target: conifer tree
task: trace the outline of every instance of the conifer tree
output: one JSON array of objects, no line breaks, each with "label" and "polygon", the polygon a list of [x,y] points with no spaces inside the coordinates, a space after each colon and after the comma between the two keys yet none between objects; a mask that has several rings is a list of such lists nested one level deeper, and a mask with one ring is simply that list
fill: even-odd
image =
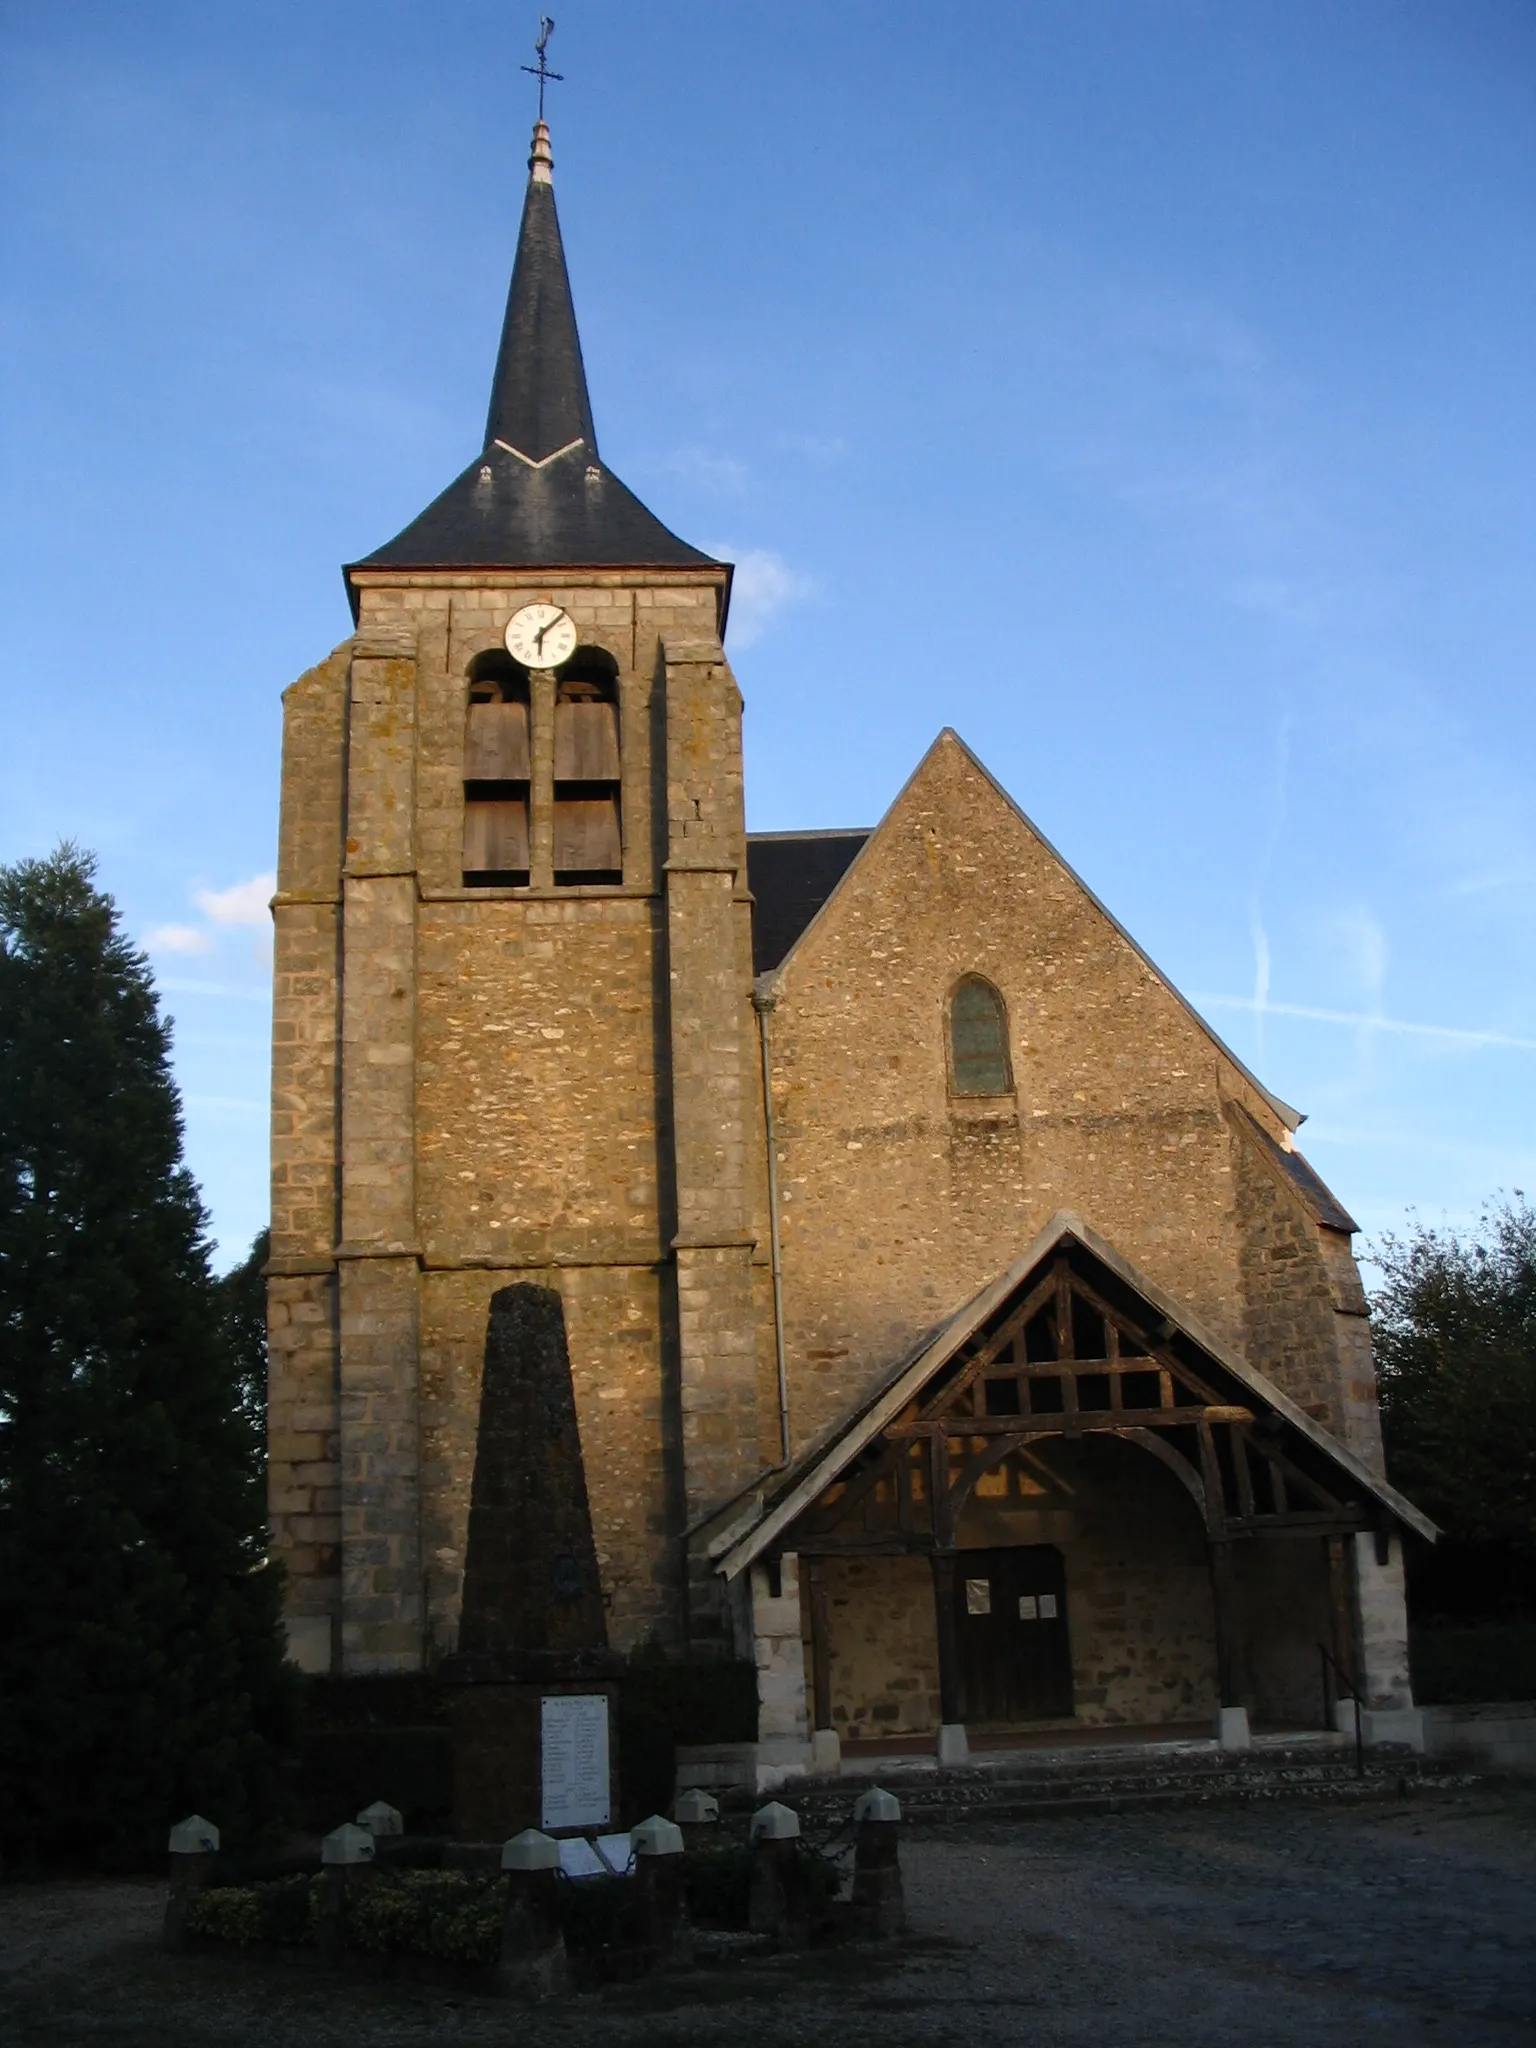
[{"label": "conifer tree", "polygon": [[168,1066],[169,1042],[145,958],[122,936],[113,902],[94,886],[95,861],[66,845],[50,858],[0,869],[0,1838],[9,1857],[124,1860],[162,1851],[166,1824],[196,1808],[239,1839],[272,1802],[272,1751],[287,1697],[277,1630],[278,1574],[266,1564],[261,1448],[219,1285],[210,1272],[205,1213],[182,1156],[181,1108]]}]

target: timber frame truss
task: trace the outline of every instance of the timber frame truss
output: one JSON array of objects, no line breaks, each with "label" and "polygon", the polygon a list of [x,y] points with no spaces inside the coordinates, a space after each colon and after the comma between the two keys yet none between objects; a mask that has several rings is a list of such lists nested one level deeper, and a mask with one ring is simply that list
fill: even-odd
[{"label": "timber frame truss", "polygon": [[831,1726],[824,1560],[862,1554],[926,1555],[932,1565],[942,1720],[957,1720],[960,1700],[954,1603],[959,1519],[974,1494],[1004,1490],[1048,1500],[1061,1483],[1040,1453],[1051,1439],[1119,1438],[1156,1457],[1183,1486],[1201,1517],[1207,1542],[1222,1703],[1245,1702],[1247,1654],[1233,1559],[1239,1542],[1312,1538],[1326,1551],[1334,1663],[1345,1670],[1355,1662],[1348,1538],[1370,1533],[1384,1564],[1394,1523],[1434,1540],[1434,1525],[1307,1412],[1174,1305],[1078,1217],[1063,1210],[1016,1262],[904,1360],[838,1432],[809,1449],[710,1550],[728,1579],[761,1560],[773,1575],[779,1555],[797,1552],[808,1570],[817,1727]]},{"label": "timber frame truss", "polygon": [[1277,1412],[1162,1315],[1073,1245],[1066,1245],[975,1332],[799,1518],[790,1547],[809,1554],[926,1553],[953,1549],[959,1516],[984,1476],[1048,1440],[1113,1436],[1138,1446],[1162,1462],[1189,1492],[1213,1544],[1264,1536],[1340,1537],[1389,1526],[1379,1506]]}]

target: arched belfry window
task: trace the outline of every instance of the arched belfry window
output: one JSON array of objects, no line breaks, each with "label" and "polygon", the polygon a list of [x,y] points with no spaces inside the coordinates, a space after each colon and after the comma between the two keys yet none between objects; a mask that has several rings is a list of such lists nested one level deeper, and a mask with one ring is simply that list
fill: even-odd
[{"label": "arched belfry window", "polygon": [[620,798],[620,740],[617,667],[612,658],[600,649],[579,647],[557,676],[554,745],[554,879],[557,886],[622,882],[622,848]]},{"label": "arched belfry window", "polygon": [[1001,995],[992,984],[979,976],[969,975],[959,980],[950,997],[948,1019],[951,1087],[959,1095],[1001,1095],[1012,1091],[1007,1014]]},{"label": "arched belfry window", "polygon": [[478,656],[471,668],[463,763],[464,798],[463,881],[465,886],[526,886],[529,880],[530,802],[529,681],[527,671],[508,654],[495,650]]}]

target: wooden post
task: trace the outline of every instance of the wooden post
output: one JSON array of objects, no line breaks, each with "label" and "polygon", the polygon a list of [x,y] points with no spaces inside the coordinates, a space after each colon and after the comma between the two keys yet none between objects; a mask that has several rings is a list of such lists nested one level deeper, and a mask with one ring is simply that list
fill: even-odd
[{"label": "wooden post", "polygon": [[807,1588],[810,1621],[813,1705],[813,1731],[832,1729],[829,1637],[825,1586],[821,1559],[806,1559]]},{"label": "wooden post", "polygon": [[1249,1691],[1232,1546],[1231,1541],[1223,1537],[1210,1540],[1209,1553],[1215,1624],[1220,1703],[1224,1707],[1247,1707]]},{"label": "wooden post", "polygon": [[799,1847],[800,1825],[796,1812],[779,1802],[771,1802],[755,1813],[750,1826],[753,1857],[749,1902],[749,1922],[752,1932],[771,1936],[787,1946],[804,1946],[809,1934],[808,1911]]},{"label": "wooden post", "polygon": [[206,1887],[220,1844],[220,1832],[216,1825],[195,1814],[171,1829],[169,1835],[170,1882],[163,1928],[163,1940],[166,1948],[175,1952],[186,1946],[188,1937],[187,1922],[192,1902],[197,1893]]},{"label": "wooden post", "polygon": [[888,1938],[904,1931],[905,1915],[898,1845],[900,1803],[883,1789],[875,1788],[863,1794],[854,1807],[855,1841],[855,1869],[852,1893],[854,1915],[861,1932],[877,1938]]},{"label": "wooden post", "polygon": [[933,1578],[941,1722],[947,1726],[960,1724],[962,1711],[955,1609],[955,1552],[935,1550],[930,1556]]},{"label": "wooden post", "polygon": [[501,1867],[509,1885],[497,1972],[500,1988],[509,1995],[535,2000],[563,1991],[569,1986],[568,1960],[558,1914],[559,1845],[552,1837],[529,1828],[503,1844]]},{"label": "wooden post", "polygon": [[1358,1663],[1349,1572],[1349,1554],[1346,1539],[1340,1535],[1326,1538],[1328,1566],[1330,1621],[1332,1638],[1331,1649],[1336,1664],[1347,1677],[1347,1684],[1358,1686]]},{"label": "wooden post", "polygon": [[693,1939],[685,1909],[684,1860],[685,1842],[681,1827],[655,1814],[631,1831],[634,1874],[644,1941],[654,1967],[693,1965]]},{"label": "wooden post", "polygon": [[335,1829],[321,1841],[321,1855],[324,1884],[320,1946],[322,1954],[333,1961],[339,1960],[346,1951],[348,1910],[362,1884],[371,1877],[376,1853],[375,1837],[361,1825],[349,1823]]}]

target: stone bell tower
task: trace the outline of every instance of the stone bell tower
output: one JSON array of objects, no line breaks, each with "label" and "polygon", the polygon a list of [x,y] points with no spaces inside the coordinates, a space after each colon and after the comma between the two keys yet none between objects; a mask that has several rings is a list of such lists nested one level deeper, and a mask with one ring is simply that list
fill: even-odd
[{"label": "stone bell tower", "polygon": [[774,1436],[762,1111],[753,1027],[738,690],[721,648],[732,571],[671,534],[600,460],[555,206],[548,129],[539,121],[482,452],[401,534],[344,572],[356,631],[286,692],[274,988],[270,1457],[273,1552],[288,1565],[291,1651],[306,1668],[359,1672],[415,1670],[456,1647],[488,1307],[498,1288],[534,1281],[561,1295],[609,1639],[697,1642],[724,1627],[707,1573],[689,1590],[685,1530],[754,1477]]}]

